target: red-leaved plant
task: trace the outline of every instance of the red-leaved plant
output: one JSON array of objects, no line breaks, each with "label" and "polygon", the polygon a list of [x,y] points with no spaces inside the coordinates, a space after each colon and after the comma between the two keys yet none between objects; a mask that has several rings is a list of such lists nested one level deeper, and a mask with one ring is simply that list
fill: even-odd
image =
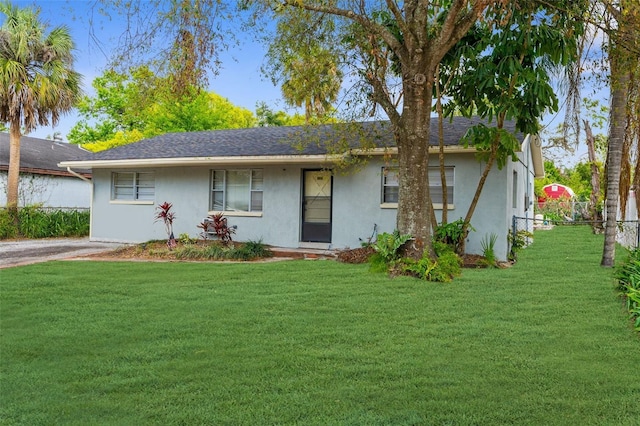
[{"label": "red-leaved plant", "polygon": [[172,204],[167,202],[158,205],[156,208],[155,222],[163,221],[168,238],[167,243],[169,250],[171,250],[177,246],[173,231],[172,225],[175,218],[175,213],[171,212]]},{"label": "red-leaved plant", "polygon": [[203,222],[196,226],[203,230],[202,234],[205,239],[212,231],[220,241],[225,245],[233,241],[231,235],[235,233],[235,227],[228,227],[227,218],[223,217],[223,213],[216,213],[218,214],[209,215]]}]

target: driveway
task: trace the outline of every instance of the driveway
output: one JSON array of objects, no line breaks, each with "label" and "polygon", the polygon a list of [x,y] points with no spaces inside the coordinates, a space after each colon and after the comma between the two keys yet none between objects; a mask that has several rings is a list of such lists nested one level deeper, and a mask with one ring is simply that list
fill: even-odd
[{"label": "driveway", "polygon": [[119,243],[90,242],[88,238],[62,238],[60,239],[48,239],[5,241],[0,241],[0,269],[16,266],[77,257],[109,251],[113,250],[124,245]]}]

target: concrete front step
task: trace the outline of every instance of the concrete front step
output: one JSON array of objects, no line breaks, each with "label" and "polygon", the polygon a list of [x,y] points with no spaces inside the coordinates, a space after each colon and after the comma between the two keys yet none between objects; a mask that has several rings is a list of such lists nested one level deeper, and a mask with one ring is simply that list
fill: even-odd
[{"label": "concrete front step", "polygon": [[337,252],[333,250],[314,249],[304,248],[291,248],[273,247],[269,247],[270,251],[272,252],[274,257],[284,257],[296,259],[330,259],[335,260],[337,256]]}]

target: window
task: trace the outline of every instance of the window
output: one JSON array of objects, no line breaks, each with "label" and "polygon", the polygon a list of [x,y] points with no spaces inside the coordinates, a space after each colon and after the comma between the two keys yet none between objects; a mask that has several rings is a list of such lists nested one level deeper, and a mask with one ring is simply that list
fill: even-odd
[{"label": "window", "polygon": [[[429,174],[430,193],[433,204],[444,204],[443,192],[440,171],[440,167],[430,167],[428,172]],[[447,193],[447,204],[454,204],[454,167],[449,166],[444,168]]]},{"label": "window", "polygon": [[135,201],[153,201],[155,196],[155,177],[153,172],[114,172],[112,175],[112,200]]},{"label": "window", "polygon": [[212,180],[211,191],[211,210],[218,211],[245,212],[261,212],[263,207],[263,170],[256,170],[245,169],[241,170],[213,170],[211,180]]},{"label": "window", "polygon": [[398,173],[397,169],[383,168],[383,186],[382,203],[398,203],[398,194],[399,188]]},{"label": "window", "polygon": [[[382,203],[395,204],[398,202],[398,170],[393,168],[383,168],[382,173]],[[428,173],[429,173],[430,195],[435,206],[443,204],[443,192],[439,167],[430,167]],[[454,198],[454,167],[449,166],[445,168],[445,173],[447,188],[447,195],[448,205],[452,205]]]}]

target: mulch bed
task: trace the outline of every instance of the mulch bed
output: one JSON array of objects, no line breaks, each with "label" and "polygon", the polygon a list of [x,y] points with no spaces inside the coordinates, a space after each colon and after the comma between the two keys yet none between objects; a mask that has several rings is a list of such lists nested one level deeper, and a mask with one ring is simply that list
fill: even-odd
[{"label": "mulch bed", "polygon": [[[175,252],[167,250],[167,245],[165,241],[155,241],[122,247],[115,250],[86,256],[92,258],[135,260],[175,260]],[[342,250],[337,253],[336,260],[340,262],[352,264],[360,264],[367,263],[368,259],[376,251],[372,246],[352,249]],[[482,268],[487,266],[483,263],[484,257],[480,255],[468,254],[463,257],[463,268]],[[280,253],[275,250],[274,257],[296,257],[288,253]],[[196,245],[203,245],[214,244],[217,242],[207,241],[198,241]],[[510,266],[509,262],[497,265],[502,268]]]},{"label": "mulch bed", "polygon": [[343,250],[338,253],[337,258],[338,261],[345,263],[357,264],[366,263],[371,255],[376,252],[373,247],[369,246],[370,247],[365,247],[347,250]]}]

